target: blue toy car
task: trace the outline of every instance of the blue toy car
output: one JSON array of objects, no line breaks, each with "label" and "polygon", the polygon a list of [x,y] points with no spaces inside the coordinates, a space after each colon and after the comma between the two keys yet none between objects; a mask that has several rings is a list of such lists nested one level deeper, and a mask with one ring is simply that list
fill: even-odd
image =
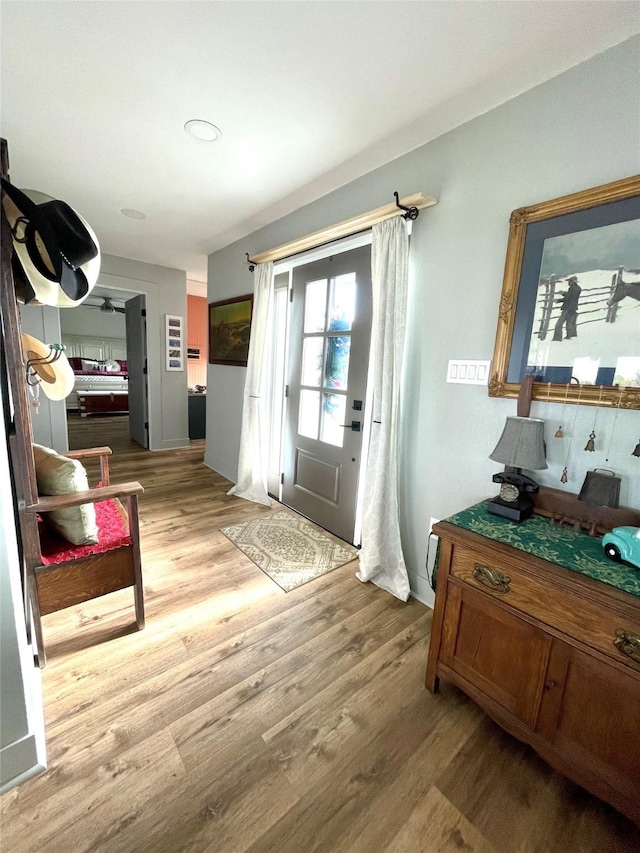
[{"label": "blue toy car", "polygon": [[628,526],[622,526],[615,528],[603,536],[602,543],[606,556],[617,562],[624,561],[631,564],[637,568],[640,568],[640,528]]}]

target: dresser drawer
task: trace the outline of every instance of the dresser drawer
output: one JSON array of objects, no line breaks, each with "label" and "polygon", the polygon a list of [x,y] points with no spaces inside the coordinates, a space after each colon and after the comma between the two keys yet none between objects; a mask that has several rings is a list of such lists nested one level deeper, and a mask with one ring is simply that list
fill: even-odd
[{"label": "dresser drawer", "polygon": [[535,577],[519,568],[516,564],[501,560],[489,553],[456,545],[453,552],[450,574],[462,582],[560,631],[564,634],[640,671],[640,617],[627,615],[617,611],[614,604],[608,602],[604,593],[600,602],[582,596],[579,590],[572,591],[554,583],[552,578]]}]

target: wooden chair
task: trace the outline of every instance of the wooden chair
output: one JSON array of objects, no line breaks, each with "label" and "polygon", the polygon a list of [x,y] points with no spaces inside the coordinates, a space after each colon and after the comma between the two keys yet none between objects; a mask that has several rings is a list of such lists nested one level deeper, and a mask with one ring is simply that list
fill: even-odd
[{"label": "wooden chair", "polygon": [[[25,553],[27,587],[31,605],[39,667],[44,667],[46,661],[41,622],[42,616],[133,585],[136,623],[139,630],[144,627],[144,600],[139,537],[138,510],[138,495],[144,491],[139,482],[110,485],[108,458],[112,451],[108,446],[61,454],[78,461],[99,457],[102,486],[85,491],[53,496],[39,496],[36,502],[26,507],[27,513],[45,516],[47,512],[92,503],[96,504],[99,535],[98,545],[74,546],[59,537],[52,537],[47,534],[45,524],[38,523],[40,547]],[[126,499],[126,511],[120,500]]]}]

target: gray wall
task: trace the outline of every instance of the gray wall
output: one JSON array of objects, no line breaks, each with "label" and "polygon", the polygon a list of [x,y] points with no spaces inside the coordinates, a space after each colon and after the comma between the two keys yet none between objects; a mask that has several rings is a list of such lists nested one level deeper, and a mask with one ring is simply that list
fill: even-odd
[{"label": "gray wall", "polygon": [[[68,450],[68,440],[65,401],[53,401],[48,399],[44,391],[40,390],[39,397],[39,409],[31,408],[31,418],[34,440],[38,444],[50,447],[60,452]],[[63,313],[56,308],[45,306],[22,305],[20,309],[22,332],[29,334],[46,344],[61,343],[61,334],[59,314]]]},{"label": "gray wall", "polygon": [[[639,130],[640,126],[640,38],[634,38],[582,64],[210,256],[208,274],[209,301],[252,292],[252,277],[243,265],[244,252],[257,253],[391,201],[394,189],[402,196],[419,190],[437,196],[439,205],[423,213],[414,225],[411,253],[411,287],[401,430],[401,510],[404,547],[414,592],[424,600],[431,600],[424,568],[430,517],[442,518],[495,492],[490,476],[500,467],[488,459],[508,414],[515,414],[515,401],[489,398],[485,387],[447,384],[445,378],[449,358],[492,359],[510,216],[512,210],[640,172]],[[236,477],[245,368],[210,365],[208,375],[206,463],[233,481]],[[603,447],[615,424],[615,440],[608,466],[623,475],[621,504],[640,507],[640,461],[630,455],[640,436],[640,413],[601,411],[597,419]],[[567,490],[578,492],[587,469],[605,465],[603,452],[585,454],[582,450],[594,420],[595,408],[578,407]],[[549,470],[538,476],[539,481],[559,488],[567,443],[548,439]],[[548,419],[552,437],[562,407],[558,405],[533,403],[532,416]]]},{"label": "gray wall", "polygon": [[186,319],[186,272],[109,255],[103,255],[98,283],[102,286],[146,294],[148,353],[148,377],[151,450],[163,450],[189,446],[187,402],[188,398],[186,369],[182,372],[170,372],[165,370],[165,314],[179,315]]}]

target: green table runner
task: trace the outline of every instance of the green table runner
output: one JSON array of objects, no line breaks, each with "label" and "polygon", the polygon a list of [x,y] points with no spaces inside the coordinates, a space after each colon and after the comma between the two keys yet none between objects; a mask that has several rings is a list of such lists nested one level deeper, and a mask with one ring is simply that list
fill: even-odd
[{"label": "green table runner", "polygon": [[600,537],[592,537],[583,532],[578,532],[569,527],[551,524],[548,518],[533,516],[520,524],[488,513],[486,500],[445,519],[451,524],[474,532],[489,539],[500,542],[610,585],[640,598],[640,570],[623,563],[612,562],[604,554]]}]

